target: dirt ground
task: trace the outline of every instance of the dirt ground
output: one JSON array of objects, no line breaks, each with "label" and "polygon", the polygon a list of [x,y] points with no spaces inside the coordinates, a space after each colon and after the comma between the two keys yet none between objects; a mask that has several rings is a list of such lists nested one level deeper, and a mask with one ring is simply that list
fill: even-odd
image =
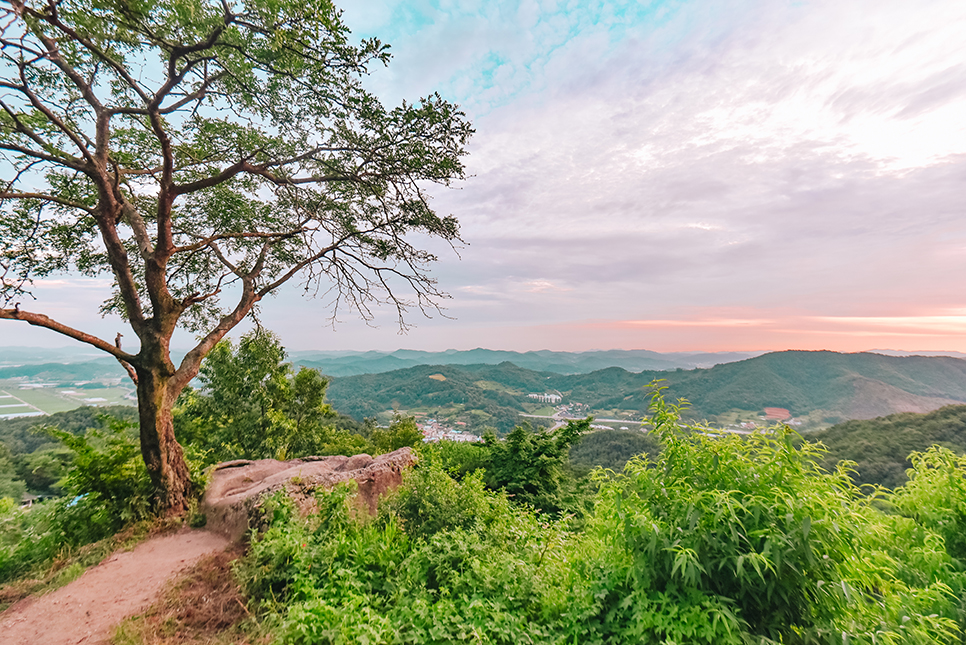
[{"label": "dirt ground", "polygon": [[178,533],[151,538],[128,552],[118,552],[71,583],[44,596],[24,599],[0,614],[0,645],[90,645],[106,643],[113,633],[114,627],[126,617],[140,613],[152,605],[166,583],[178,573],[192,566],[206,555],[225,549],[230,544],[224,536],[202,530],[184,530]]}]

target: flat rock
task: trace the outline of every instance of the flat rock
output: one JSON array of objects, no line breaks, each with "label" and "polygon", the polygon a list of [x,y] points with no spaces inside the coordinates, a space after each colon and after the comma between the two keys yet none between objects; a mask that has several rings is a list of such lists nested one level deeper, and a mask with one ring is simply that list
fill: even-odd
[{"label": "flat rock", "polygon": [[355,480],[359,486],[355,500],[358,506],[371,514],[375,514],[380,496],[401,484],[403,470],[416,462],[416,456],[410,448],[406,447],[374,458],[368,455],[312,457],[283,461],[268,459],[251,461],[239,460],[223,463],[214,467],[201,507],[207,518],[207,529],[221,533],[232,540],[238,540],[248,532],[260,500],[276,491],[285,490],[303,508],[311,506],[315,490],[321,487],[330,489],[340,482]]}]

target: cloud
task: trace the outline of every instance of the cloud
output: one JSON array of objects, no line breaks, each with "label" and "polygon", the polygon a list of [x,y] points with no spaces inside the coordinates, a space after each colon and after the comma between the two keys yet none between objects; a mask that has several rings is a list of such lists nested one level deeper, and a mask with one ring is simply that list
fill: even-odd
[{"label": "cloud", "polygon": [[[951,277],[965,270],[962,179],[966,173],[965,80],[956,64],[965,46],[951,36],[966,25],[966,11],[941,2],[913,7],[889,2],[864,15],[851,4],[807,3],[796,8],[775,4],[738,3],[737,17],[724,27],[713,27],[698,9],[684,10],[657,29],[641,27],[635,37],[604,44],[596,33],[576,35],[543,66],[559,75],[545,80],[548,89],[494,109],[477,120],[478,134],[469,163],[474,176],[462,192],[442,197],[446,210],[460,214],[470,246],[463,259],[476,284],[492,286],[494,319],[560,320],[575,308],[616,317],[658,315],[689,305],[765,307],[790,302],[817,313],[857,311],[907,305],[943,306],[959,296]],[[511,284],[537,278],[568,286],[567,296],[513,298]]]}]

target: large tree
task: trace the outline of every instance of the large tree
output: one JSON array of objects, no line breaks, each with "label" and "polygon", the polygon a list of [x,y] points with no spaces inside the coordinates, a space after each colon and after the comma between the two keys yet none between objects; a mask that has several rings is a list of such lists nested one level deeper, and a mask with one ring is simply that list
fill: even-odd
[{"label": "large tree", "polygon": [[[369,319],[376,304],[394,305],[401,325],[408,307],[434,308],[442,295],[426,268],[435,257],[412,240],[434,236],[452,243],[459,239],[456,218],[437,216],[428,201],[425,188],[463,177],[462,155],[472,130],[462,111],[435,95],[388,110],[362,83],[369,66],[388,62],[387,47],[374,38],[353,44],[336,8],[326,0],[4,0],[0,6],[0,185],[0,317],[45,327],[108,352],[120,360],[137,386],[142,453],[162,507],[175,514],[184,508],[190,484],[181,449],[173,434],[171,409],[181,390],[197,375],[203,357],[267,296],[292,279],[312,294],[324,294],[332,316],[348,305]],[[28,307],[32,280],[61,271],[112,275],[114,288],[101,310],[122,314],[140,342],[136,352],[75,328]],[[169,342],[178,326],[197,333],[200,340],[176,366],[169,355]]]}]

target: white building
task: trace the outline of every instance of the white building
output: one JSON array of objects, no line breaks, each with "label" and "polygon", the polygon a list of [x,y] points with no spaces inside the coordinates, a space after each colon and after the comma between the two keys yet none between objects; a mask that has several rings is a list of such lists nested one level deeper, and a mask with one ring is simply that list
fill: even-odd
[{"label": "white building", "polygon": [[556,404],[563,400],[561,396],[557,394],[548,393],[540,394],[536,393],[532,393],[527,396],[531,399],[544,403]]}]

